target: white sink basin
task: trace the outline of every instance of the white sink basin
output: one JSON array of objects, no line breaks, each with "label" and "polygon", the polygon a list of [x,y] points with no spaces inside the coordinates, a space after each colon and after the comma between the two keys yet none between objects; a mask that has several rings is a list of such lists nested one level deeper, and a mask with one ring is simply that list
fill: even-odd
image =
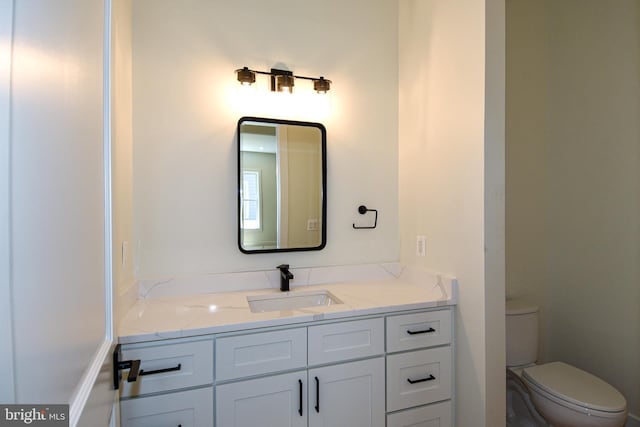
[{"label": "white sink basin", "polygon": [[307,291],[285,292],[287,293],[253,296],[248,296],[247,300],[250,307],[251,311],[255,313],[260,312],[292,310],[309,307],[326,306],[337,304],[342,304],[342,302],[330,292],[326,290],[318,290],[316,291]]}]

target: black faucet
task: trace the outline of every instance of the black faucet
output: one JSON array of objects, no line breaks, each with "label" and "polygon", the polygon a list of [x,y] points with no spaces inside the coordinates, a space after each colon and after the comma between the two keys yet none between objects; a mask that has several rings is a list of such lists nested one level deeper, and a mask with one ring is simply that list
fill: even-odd
[{"label": "black faucet", "polygon": [[294,279],[294,275],[289,271],[289,264],[283,264],[276,267],[280,270],[280,290],[284,292],[290,291],[289,280]]}]

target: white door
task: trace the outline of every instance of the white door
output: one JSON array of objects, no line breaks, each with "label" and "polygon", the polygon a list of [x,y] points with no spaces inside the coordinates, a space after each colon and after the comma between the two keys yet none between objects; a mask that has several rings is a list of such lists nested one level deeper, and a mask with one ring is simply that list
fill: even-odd
[{"label": "white door", "polygon": [[338,426],[361,427],[385,427],[385,376],[384,357],[313,369],[308,370],[309,398],[309,427],[333,427]]},{"label": "white door", "polygon": [[0,207],[0,309],[2,313],[0,339],[3,344],[0,395],[0,402],[22,404],[68,404],[70,425],[107,426],[110,422],[115,399],[109,358],[113,344],[111,280],[109,138],[108,56],[105,40],[109,35],[110,0],[0,0]]},{"label": "white door", "polygon": [[227,427],[307,427],[306,398],[306,370],[292,373],[222,385],[216,387],[216,425]]}]

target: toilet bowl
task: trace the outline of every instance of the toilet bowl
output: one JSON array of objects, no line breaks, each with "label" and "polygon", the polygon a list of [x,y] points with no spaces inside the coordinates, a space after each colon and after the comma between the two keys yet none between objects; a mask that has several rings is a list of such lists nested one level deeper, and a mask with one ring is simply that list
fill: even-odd
[{"label": "toilet bowl", "polygon": [[[536,306],[519,301],[507,301],[506,314],[507,344],[508,394],[519,394],[517,402],[525,402],[517,407],[513,407],[513,396],[507,401],[507,415],[513,420],[512,425],[541,426],[549,425],[555,427],[623,427],[627,417],[627,407],[625,398],[611,385],[591,374],[563,362],[554,362],[542,364],[535,364],[537,356],[537,334],[538,310]],[[518,422],[519,417],[532,421]],[[519,381],[526,387],[514,386]],[[532,415],[532,410],[538,413]]]}]

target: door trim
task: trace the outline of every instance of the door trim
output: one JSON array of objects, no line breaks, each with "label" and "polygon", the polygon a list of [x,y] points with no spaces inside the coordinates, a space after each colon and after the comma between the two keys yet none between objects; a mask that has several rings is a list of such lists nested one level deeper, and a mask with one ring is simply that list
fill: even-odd
[{"label": "door trim", "polygon": [[0,243],[0,294],[0,340],[3,344],[3,350],[0,354],[0,402],[9,403],[15,403],[14,352],[13,328],[11,248],[12,244],[11,229],[11,82],[13,31],[13,19],[14,0],[0,0],[0,68],[6,68],[6,72],[0,73],[0,173],[2,174],[0,192]]},{"label": "door trim", "polygon": [[[70,427],[74,427],[78,424],[105,361],[110,362],[112,349],[114,345],[114,290],[112,274],[112,175],[111,170],[112,164],[111,121],[111,89],[112,75],[111,71],[112,59],[111,51],[112,23],[112,0],[104,0],[103,47],[103,169],[104,191],[104,281],[105,303],[105,333],[104,340],[96,352],[89,366],[83,375],[70,401],[69,415]],[[117,404],[117,399],[113,404]]]}]

